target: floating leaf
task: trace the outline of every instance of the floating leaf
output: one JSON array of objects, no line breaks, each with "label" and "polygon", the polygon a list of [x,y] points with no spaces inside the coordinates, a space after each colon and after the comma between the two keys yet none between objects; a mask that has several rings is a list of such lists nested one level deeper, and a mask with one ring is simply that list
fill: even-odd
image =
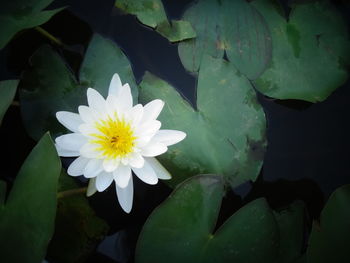
[{"label": "floating leaf", "polygon": [[[56,151],[55,147],[49,135],[47,133],[38,143],[26,160],[18,174],[6,202],[5,206],[0,205],[0,253],[2,262],[32,262],[34,263],[41,262],[46,254],[46,249],[54,231],[54,224],[56,209],[56,202],[58,178],[61,170],[61,163]],[[4,197],[4,191],[0,195]],[[3,191],[6,187],[1,187]]]},{"label": "floating leaf", "polygon": [[307,252],[307,263],[328,263],[330,262],[345,263],[349,262],[350,231],[350,185],[346,185],[339,188],[331,195],[321,214],[320,224],[314,222],[309,242],[309,246]]},{"label": "floating leaf", "polygon": [[3,118],[8,108],[11,104],[15,95],[18,83],[18,80],[9,80],[5,81],[0,81],[0,125],[1,123]]},{"label": "floating leaf", "polygon": [[[55,229],[55,233],[48,249],[48,260],[55,262],[82,262],[87,259],[90,254],[94,251],[98,242],[106,235],[109,228],[106,222],[97,216],[89,205],[88,201],[84,193],[67,196],[63,196],[58,199],[58,205]],[[66,172],[62,171],[59,183],[59,192],[64,193],[63,191],[75,190],[79,187],[73,178],[68,176]]]},{"label": "floating leaf", "polygon": [[197,34],[197,38],[179,43],[179,55],[185,68],[191,72],[197,72],[201,65],[203,56],[208,55],[218,58],[222,58],[225,50],[229,60],[234,64],[239,71],[251,79],[257,78],[267,67],[271,57],[271,42],[270,33],[264,19],[257,10],[244,0],[238,0],[234,1],[226,0],[221,1],[201,0],[196,4],[189,8],[184,14],[183,19],[190,22],[194,28]]},{"label": "floating leaf", "polygon": [[6,3],[2,3],[0,11],[0,49],[4,48],[5,46],[11,39],[16,33],[24,29],[32,28],[40,25],[48,21],[50,18],[63,9],[62,8],[51,10],[41,11],[50,4],[54,0],[17,0],[15,1],[7,1]]},{"label": "floating leaf", "polygon": [[292,10],[288,21],[277,11],[275,5],[269,0],[255,0],[252,4],[263,14],[270,28],[273,45],[272,63],[260,78],[256,82],[256,88],[261,92],[268,96],[279,99],[298,99],[312,102],[323,101],[337,88],[344,83],[348,75],[347,71],[343,66],[344,62],[350,63],[350,56],[348,30],[344,21],[341,16],[327,1],[306,3],[307,4],[296,4]]},{"label": "floating leaf", "polygon": [[155,209],[146,222],[139,237],[135,256],[138,263],[177,262],[247,262],[265,262],[273,262],[278,255],[278,229],[272,212],[264,199],[257,199],[239,210],[214,232],[222,198],[224,193],[224,185],[219,176],[196,176],[184,182],[170,195],[168,199]]},{"label": "floating leaf", "polygon": [[248,80],[237,72],[232,64],[221,59],[206,57],[202,64],[199,74],[197,93],[197,104],[198,110],[194,110],[168,83],[148,73],[144,77],[140,87],[140,101],[145,103],[153,99],[161,99],[165,101],[165,106],[159,118],[162,123],[162,128],[169,129],[177,129],[187,133],[187,138],[178,144],[169,147],[168,152],[160,157],[163,163],[173,176],[169,183],[175,185],[186,178],[201,173],[216,173],[222,175],[230,182],[232,186],[236,186],[247,180],[255,180],[260,171],[266,145],[265,136],[265,116],[262,108],[257,101],[255,92]]},{"label": "floating leaf", "polygon": [[197,35],[189,22],[185,21],[178,20],[174,20],[169,23],[161,0],[118,0],[114,3],[116,7],[127,13],[135,15],[141,23],[153,28],[163,36],[167,38],[170,42],[175,42],[187,39],[193,38]]},{"label": "floating leaf", "polygon": [[109,83],[114,73],[118,73],[123,81],[128,80],[135,97],[137,96],[137,90],[130,64],[119,48],[110,41],[99,36],[95,35],[91,41],[80,70],[80,77],[81,83],[80,85],[61,57],[48,46],[44,46],[37,51],[30,59],[31,68],[25,72],[20,83],[20,90],[21,110],[24,123],[29,135],[37,140],[45,131],[50,130],[54,137],[65,132],[64,127],[57,122],[55,115],[57,111],[66,111],[77,112],[79,105],[86,104],[86,87],[92,87],[99,91],[102,95],[107,95]]}]

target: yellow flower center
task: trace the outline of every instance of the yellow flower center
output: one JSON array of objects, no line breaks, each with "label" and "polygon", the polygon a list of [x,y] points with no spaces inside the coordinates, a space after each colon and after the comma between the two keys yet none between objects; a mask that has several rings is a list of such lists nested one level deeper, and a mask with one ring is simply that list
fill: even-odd
[{"label": "yellow flower center", "polygon": [[134,142],[136,138],[130,124],[123,119],[119,119],[116,115],[115,118],[108,117],[106,120],[101,120],[95,123],[95,126],[100,133],[91,135],[95,138],[89,142],[99,145],[95,150],[101,152],[101,157],[112,159],[120,157],[124,157],[133,151],[134,146]]}]

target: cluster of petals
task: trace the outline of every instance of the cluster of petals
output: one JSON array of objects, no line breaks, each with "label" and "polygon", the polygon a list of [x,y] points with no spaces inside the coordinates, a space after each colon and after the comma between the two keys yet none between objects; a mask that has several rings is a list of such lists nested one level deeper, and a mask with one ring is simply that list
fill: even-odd
[{"label": "cluster of petals", "polygon": [[170,175],[155,157],[166,152],[169,146],[179,142],[187,136],[184,132],[175,130],[160,130],[161,122],[157,119],[165,103],[158,99],[152,101],[145,105],[138,104],[134,106],[131,91],[128,84],[122,85],[118,74],[114,74],[109,87],[108,95],[106,99],[95,89],[89,88],[87,94],[88,106],[79,106],[78,113],[63,111],[57,112],[56,116],[59,122],[72,132],[58,137],[55,141],[58,154],[63,157],[77,157],[68,168],[67,173],[72,176],[83,176],[90,179],[87,193],[88,197],[98,191],[103,191],[115,182],[117,196],[120,204],[124,211],[130,213],[133,201],[133,186],[132,171],[139,179],[148,184],[157,184],[158,179],[171,179]]}]

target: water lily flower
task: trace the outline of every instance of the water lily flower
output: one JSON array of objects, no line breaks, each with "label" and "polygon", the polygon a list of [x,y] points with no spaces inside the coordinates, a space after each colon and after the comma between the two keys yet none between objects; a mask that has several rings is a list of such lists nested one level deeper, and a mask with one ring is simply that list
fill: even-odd
[{"label": "water lily flower", "polygon": [[63,135],[56,138],[56,147],[59,155],[63,157],[77,157],[68,168],[67,173],[72,176],[83,176],[90,179],[87,193],[88,197],[97,191],[102,192],[114,182],[119,202],[124,211],[128,213],[131,211],[133,199],[133,188],[132,171],[139,179],[148,184],[157,184],[158,179],[171,179],[170,174],[154,157],[165,153],[170,145],[176,144],[186,137],[185,132],[174,130],[160,130],[161,124],[157,119],[164,105],[164,101],[157,99],[152,101],[145,105],[138,104],[134,106],[129,84],[122,85],[118,74],[114,74],[109,87],[108,97],[104,99],[100,93],[91,87],[87,91],[88,106],[79,106],[78,113],[62,111],[56,113],[57,120],[73,133]]}]

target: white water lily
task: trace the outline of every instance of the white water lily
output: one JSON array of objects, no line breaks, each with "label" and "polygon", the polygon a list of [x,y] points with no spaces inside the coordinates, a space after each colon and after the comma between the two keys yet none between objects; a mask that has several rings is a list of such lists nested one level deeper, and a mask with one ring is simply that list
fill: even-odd
[{"label": "white water lily", "polygon": [[133,199],[133,189],[132,170],[139,179],[148,184],[157,184],[158,179],[171,179],[170,174],[154,157],[166,152],[168,146],[178,143],[186,137],[185,132],[174,130],[160,130],[161,124],[157,119],[164,105],[164,101],[157,99],[152,101],[145,105],[138,104],[134,106],[129,84],[122,85],[119,75],[115,74],[112,78],[106,100],[95,90],[90,87],[87,91],[88,106],[78,106],[79,114],[65,111],[57,112],[56,117],[60,123],[73,132],[56,138],[56,147],[60,156],[65,157],[79,157],[72,162],[67,171],[70,176],[83,176],[90,179],[87,193],[88,197],[98,191],[104,191],[114,181],[119,202],[124,211],[128,213],[131,211]]}]

